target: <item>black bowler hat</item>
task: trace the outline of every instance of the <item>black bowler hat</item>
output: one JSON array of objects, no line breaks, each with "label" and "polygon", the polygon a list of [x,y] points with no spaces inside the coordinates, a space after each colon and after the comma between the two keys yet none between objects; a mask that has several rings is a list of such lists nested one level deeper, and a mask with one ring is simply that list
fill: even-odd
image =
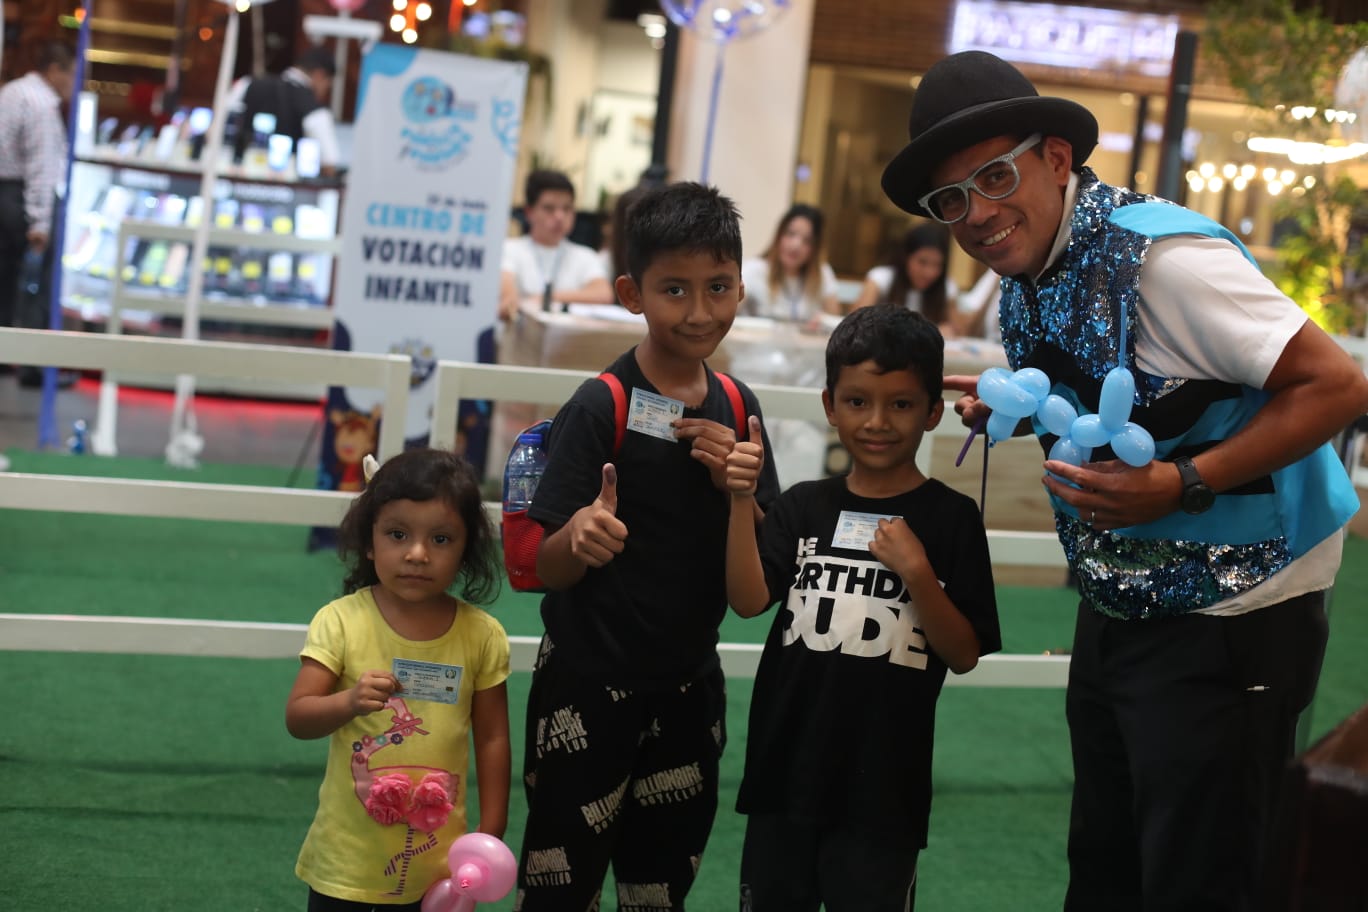
[{"label": "black bowler hat", "polygon": [[997,136],[1028,136],[1037,132],[1066,139],[1073,147],[1072,165],[1077,170],[1097,145],[1098,123],[1085,107],[1064,98],[1040,96],[1031,82],[1011,64],[983,51],[965,51],[946,57],[929,68],[917,87],[909,119],[909,144],[886,166],[881,183],[888,198],[902,209],[916,215],[930,216],[917,200],[934,188],[928,185],[930,172],[944,159],[964,149]]}]

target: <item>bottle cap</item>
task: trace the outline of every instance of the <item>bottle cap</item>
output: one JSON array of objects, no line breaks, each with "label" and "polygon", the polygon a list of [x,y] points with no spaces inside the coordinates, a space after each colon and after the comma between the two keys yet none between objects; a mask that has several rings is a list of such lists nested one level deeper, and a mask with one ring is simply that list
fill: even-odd
[{"label": "bottle cap", "polygon": [[530,431],[519,434],[516,441],[518,445],[526,445],[540,448],[543,443],[543,439],[542,434],[538,431]]}]

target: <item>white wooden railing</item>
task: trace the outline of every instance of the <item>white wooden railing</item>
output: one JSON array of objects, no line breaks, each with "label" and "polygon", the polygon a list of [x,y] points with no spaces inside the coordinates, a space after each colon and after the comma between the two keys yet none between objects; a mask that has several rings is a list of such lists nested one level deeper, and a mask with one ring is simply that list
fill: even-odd
[{"label": "white wooden railing", "polygon": [[[384,414],[406,414],[411,364],[406,357],[271,346],[0,328],[0,363],[46,365],[113,372],[124,371],[333,384],[384,390]],[[352,499],[347,493],[285,488],[0,472],[0,508],[305,525],[336,525]],[[0,613],[0,650],[15,650],[190,655],[257,658],[294,657],[303,638],[304,625],[233,621]],[[434,446],[453,444],[458,402],[464,398],[552,404],[565,400],[589,372],[442,362],[437,364],[433,413]],[[975,686],[1063,687],[1069,662],[1066,656],[999,655],[986,657],[972,674],[951,677],[948,683]],[[1062,552],[1053,533],[990,529],[988,535],[994,565],[1065,567]],[[824,421],[817,390],[754,384],[767,417]],[[735,677],[753,677],[760,650],[759,645],[724,643],[720,648],[726,673]],[[382,459],[403,449],[403,421],[383,422],[378,447]],[[536,637],[512,636],[514,669],[531,670],[537,643]],[[1362,362],[1368,353],[1364,340],[1352,338],[1338,341]],[[946,421],[932,434],[962,438],[964,431],[955,421]],[[1355,482],[1368,487],[1368,476],[1355,452],[1351,462]],[[931,447],[923,445],[918,458],[928,470]],[[1028,437],[1007,446],[1035,446]]]},{"label": "white wooden railing", "polygon": [[[0,363],[55,365],[92,370],[178,373],[222,378],[245,377],[378,388],[385,391],[384,414],[404,415],[407,407],[409,362],[405,357],[252,345],[0,328]],[[352,495],[338,492],[267,487],[0,472],[0,508],[308,525],[335,525],[345,512]],[[231,621],[0,613],[0,650],[139,653],[245,657],[294,657],[302,641],[303,625]],[[464,398],[552,404],[565,400],[590,373],[578,371],[440,362],[435,373],[434,446],[452,445],[458,402]],[[987,657],[970,675],[952,678],[952,683],[982,686],[1063,687],[1067,672],[1067,656],[1003,655]],[[1053,533],[989,530],[989,544],[995,564],[1064,568],[1063,554]],[[767,417],[824,421],[818,390],[754,385]],[[734,677],[753,676],[761,647],[750,644],[721,644],[724,667]],[[382,458],[402,450],[403,421],[382,422],[379,450]],[[513,668],[530,671],[535,655],[536,637],[513,637]],[[962,438],[964,430],[949,420],[935,433]],[[923,446],[918,458],[930,460],[930,446]]]}]

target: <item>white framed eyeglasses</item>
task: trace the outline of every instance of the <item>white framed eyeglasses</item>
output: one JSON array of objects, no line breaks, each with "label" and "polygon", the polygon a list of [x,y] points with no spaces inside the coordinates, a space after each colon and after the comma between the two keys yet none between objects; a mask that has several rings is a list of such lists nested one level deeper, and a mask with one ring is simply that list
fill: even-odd
[{"label": "white framed eyeglasses", "polygon": [[949,225],[964,219],[969,210],[971,190],[990,200],[1000,200],[1012,194],[1019,187],[1020,175],[1015,160],[1042,140],[1042,134],[1037,133],[1028,138],[1012,150],[985,163],[966,179],[934,190],[919,198],[918,203],[938,221]]}]

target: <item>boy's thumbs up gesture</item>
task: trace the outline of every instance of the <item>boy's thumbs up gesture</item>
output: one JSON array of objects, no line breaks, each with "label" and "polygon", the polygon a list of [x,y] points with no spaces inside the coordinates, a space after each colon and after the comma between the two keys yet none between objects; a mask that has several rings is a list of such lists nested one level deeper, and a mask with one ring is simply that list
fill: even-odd
[{"label": "boy's thumbs up gesture", "polygon": [[765,458],[761,422],[759,416],[750,416],[748,420],[747,437],[746,441],[738,441],[726,459],[726,489],[735,497],[750,497],[755,494]]},{"label": "boy's thumbs up gesture", "polygon": [[617,481],[615,466],[610,463],[604,465],[602,469],[602,481],[600,493],[596,499],[595,504],[608,511],[611,515],[615,516],[618,503],[616,487]]},{"label": "boy's thumbs up gesture", "polygon": [[590,567],[602,567],[623,551],[628,528],[615,516],[618,503],[616,487],[617,479],[615,466],[610,463],[603,466],[601,490],[593,502],[577,511],[571,518],[569,525],[571,554]]}]

